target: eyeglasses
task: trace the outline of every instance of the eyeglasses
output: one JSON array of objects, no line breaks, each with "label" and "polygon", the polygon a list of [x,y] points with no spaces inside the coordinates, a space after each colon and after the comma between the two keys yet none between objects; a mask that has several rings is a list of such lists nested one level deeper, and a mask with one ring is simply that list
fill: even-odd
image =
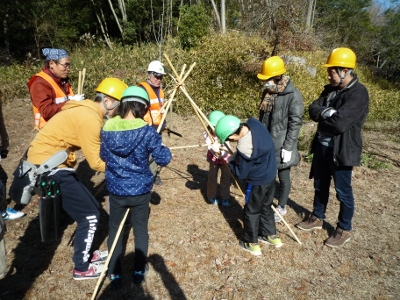
[{"label": "eyeglasses", "polygon": [[71,64],[69,63],[62,64],[57,62],[56,64],[58,64],[62,66],[66,69],[70,69],[71,68]]},{"label": "eyeglasses", "polygon": [[156,79],[161,80],[162,80],[164,75],[157,73],[152,73],[152,74]]}]

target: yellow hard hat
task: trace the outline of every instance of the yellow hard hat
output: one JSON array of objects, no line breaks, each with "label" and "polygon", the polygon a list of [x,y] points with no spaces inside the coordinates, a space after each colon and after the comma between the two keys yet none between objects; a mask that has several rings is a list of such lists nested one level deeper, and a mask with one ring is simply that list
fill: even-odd
[{"label": "yellow hard hat", "polygon": [[129,86],[126,84],[122,81],[116,78],[105,78],[98,86],[95,90],[96,92],[105,94],[106,95],[116,99],[120,102],[122,95],[124,91],[124,90]]},{"label": "yellow hard hat", "polygon": [[278,56],[272,56],[264,61],[261,68],[261,72],[257,75],[258,79],[263,80],[267,80],[275,76],[283,75],[286,71],[283,60]]},{"label": "yellow hard hat", "polygon": [[330,54],[328,58],[326,63],[321,66],[326,67],[340,67],[354,69],[356,66],[356,56],[354,52],[351,49],[347,48],[335,48]]}]

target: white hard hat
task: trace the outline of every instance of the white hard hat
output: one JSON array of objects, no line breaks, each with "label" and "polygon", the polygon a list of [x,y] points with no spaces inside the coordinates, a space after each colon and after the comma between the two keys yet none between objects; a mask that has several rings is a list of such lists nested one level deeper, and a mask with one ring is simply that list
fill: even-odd
[{"label": "white hard hat", "polygon": [[166,73],[164,71],[164,67],[162,63],[160,61],[156,60],[149,63],[147,71],[149,72],[152,72],[157,73],[162,75],[166,75]]}]

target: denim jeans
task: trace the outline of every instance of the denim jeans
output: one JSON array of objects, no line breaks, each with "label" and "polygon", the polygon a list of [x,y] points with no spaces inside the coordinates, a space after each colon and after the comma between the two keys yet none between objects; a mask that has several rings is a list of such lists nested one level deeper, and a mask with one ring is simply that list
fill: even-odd
[{"label": "denim jeans", "polygon": [[336,165],[333,160],[333,148],[324,146],[317,141],[313,158],[312,169],[314,180],[314,188],[315,192],[314,197],[313,214],[318,218],[322,220],[324,219],[329,197],[329,190],[332,178],[333,178],[336,192],[336,197],[340,202],[340,208],[337,227],[349,232],[352,228],[352,220],[354,213],[354,198],[351,183],[353,166],[345,166],[341,167]]}]

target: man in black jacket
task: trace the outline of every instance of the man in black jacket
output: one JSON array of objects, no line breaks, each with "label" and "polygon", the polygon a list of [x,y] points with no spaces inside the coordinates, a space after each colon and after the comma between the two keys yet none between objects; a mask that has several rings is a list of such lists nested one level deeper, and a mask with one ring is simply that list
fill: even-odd
[{"label": "man in black jacket", "polygon": [[311,169],[310,178],[314,178],[314,194],[313,213],[308,219],[298,224],[297,227],[307,231],[317,229],[322,229],[323,222],[329,197],[329,190],[332,177],[334,181],[337,199],[341,202],[337,226],[332,235],[325,242],[326,246],[335,247],[341,246],[350,239],[350,232],[352,228],[352,220],[354,213],[354,197],[351,182],[353,166],[360,166],[362,147],[361,130],[369,110],[369,97],[367,89],[358,80],[357,76],[353,71],[356,64],[356,56],[350,48],[337,48],[332,51],[323,67],[327,67],[329,84],[324,89],[319,98],[309,106],[309,112],[311,119],[318,123],[318,128],[312,144],[313,161]]}]

